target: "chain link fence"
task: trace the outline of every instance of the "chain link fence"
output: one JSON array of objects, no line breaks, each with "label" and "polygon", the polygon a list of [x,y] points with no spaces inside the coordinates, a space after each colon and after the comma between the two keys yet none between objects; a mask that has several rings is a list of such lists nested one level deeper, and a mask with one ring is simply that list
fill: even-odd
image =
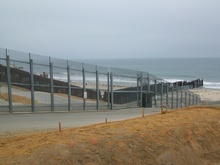
[{"label": "chain link fence", "polygon": [[118,68],[110,68],[88,64],[81,63],[69,60],[65,60],[28,53],[5,49],[0,49],[0,111],[12,112],[29,111],[35,112],[40,111],[63,111],[86,110],[102,110],[141,107],[158,107],[162,105],[167,105],[171,109],[184,107],[192,105],[199,104],[200,100],[199,96],[192,93],[186,89],[202,86],[202,80],[196,80],[190,83],[186,82],[170,83],[147,72],[136,71]]}]

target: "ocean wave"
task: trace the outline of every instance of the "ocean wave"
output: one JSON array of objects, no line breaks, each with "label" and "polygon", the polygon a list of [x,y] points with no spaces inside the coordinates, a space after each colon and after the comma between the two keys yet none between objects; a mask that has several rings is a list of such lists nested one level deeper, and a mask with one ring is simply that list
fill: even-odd
[{"label": "ocean wave", "polygon": [[[136,84],[137,82],[137,80],[133,79],[117,77],[114,77],[113,79],[114,83],[122,83],[127,84],[125,83],[132,84]],[[205,88],[216,89],[220,89],[220,82],[212,82],[204,81],[204,86]],[[83,76],[81,75],[71,75],[70,79],[72,80],[70,81],[78,81],[82,82],[83,80]],[[59,75],[54,75],[54,79],[57,79],[63,81],[67,81],[67,75],[65,74],[57,74]],[[180,81],[187,81],[189,82],[193,80],[176,79],[163,79],[166,81],[172,83]],[[86,76],[86,81],[96,82],[96,78],[95,75],[88,75],[90,76]],[[107,76],[102,76],[104,75],[100,76],[99,77],[99,81],[102,82],[107,82]]]},{"label": "ocean wave", "polygon": [[186,81],[182,79],[163,79],[166,81],[172,83],[182,81]]},{"label": "ocean wave", "polygon": [[204,87],[207,88],[216,89],[220,89],[220,82],[204,82]]}]

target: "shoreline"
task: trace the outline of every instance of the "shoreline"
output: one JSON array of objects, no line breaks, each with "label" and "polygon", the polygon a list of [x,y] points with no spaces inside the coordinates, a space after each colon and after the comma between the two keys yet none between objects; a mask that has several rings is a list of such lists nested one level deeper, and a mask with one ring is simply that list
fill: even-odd
[{"label": "shoreline", "polygon": [[188,90],[200,96],[202,102],[203,101],[218,102],[220,102],[220,89],[216,89],[203,87],[199,87],[201,88],[196,88]]}]

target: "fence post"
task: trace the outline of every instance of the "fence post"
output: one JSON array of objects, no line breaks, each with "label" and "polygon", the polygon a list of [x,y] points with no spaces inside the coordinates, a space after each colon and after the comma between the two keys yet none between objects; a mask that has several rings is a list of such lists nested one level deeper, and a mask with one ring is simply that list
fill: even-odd
[{"label": "fence post", "polygon": [[143,106],[143,98],[142,94],[143,90],[143,83],[142,85],[143,81],[142,83],[143,78],[142,80],[142,75],[141,73],[140,80],[140,104],[142,108]]},{"label": "fence post", "polygon": [[163,82],[161,82],[161,107],[163,103]]},{"label": "fence post", "polygon": [[171,103],[171,107],[173,110],[174,106],[174,101],[173,103],[174,99],[174,92],[173,94],[174,90],[174,87],[172,85],[172,92]]},{"label": "fence post", "polygon": [[157,105],[157,80],[156,79],[154,80],[155,86],[155,96],[154,96],[155,108]]},{"label": "fence post", "polygon": [[168,92],[169,88],[167,83],[166,86],[167,84],[166,89],[166,105],[168,105]]},{"label": "fence post", "polygon": [[111,71],[110,75],[111,87],[111,110],[115,109],[114,108],[114,99],[113,86],[113,74]]},{"label": "fence post", "polygon": [[189,106],[191,106],[191,93],[189,93]]},{"label": "fence post", "polygon": [[147,77],[148,89],[148,94],[150,94],[150,79],[149,72]]},{"label": "fence post", "polygon": [[196,105],[198,105],[198,96],[196,94]]},{"label": "fence post", "polygon": [[186,108],[188,103],[187,102],[187,92],[185,92],[185,106]]},{"label": "fence post", "polygon": [[140,84],[139,82],[140,80],[138,73],[137,76],[137,106],[140,107],[140,98],[139,94],[140,86],[139,88]]},{"label": "fence post", "polygon": [[86,108],[86,96],[87,98],[86,89],[86,85],[85,72],[84,64],[82,62],[82,67],[83,81],[83,109],[85,112]]},{"label": "fence post", "polygon": [[67,75],[68,89],[68,111],[71,111],[71,86],[70,73],[70,67],[67,59]]},{"label": "fence post", "polygon": [[34,89],[34,82],[33,67],[33,60],[31,58],[31,54],[29,53],[30,68],[30,80],[31,94],[31,102],[32,112],[36,111],[35,110],[35,104]]},{"label": "fence post", "polygon": [[192,105],[195,105],[194,97],[195,97],[193,93],[192,100]]},{"label": "fence post", "polygon": [[98,70],[96,65],[96,96],[97,94],[96,99],[97,102],[96,105],[97,110],[99,110],[99,75]]},{"label": "fence post", "polygon": [[50,70],[50,82],[51,96],[51,111],[54,111],[54,90],[53,75],[53,62],[52,64],[51,60],[49,56]]},{"label": "fence post", "polygon": [[107,75],[107,79],[108,93],[108,109],[111,109],[110,104],[110,98],[111,100],[110,93],[110,73],[108,71]]},{"label": "fence post", "polygon": [[6,56],[7,70],[7,76],[8,90],[8,98],[9,108],[9,112],[12,113],[13,112],[12,101],[12,97],[11,84],[11,80],[10,65],[10,58],[8,54],[7,53],[7,48],[6,51]]},{"label": "fence post", "polygon": [[181,108],[183,108],[183,93],[181,89]]},{"label": "fence post", "polygon": [[176,87],[176,109],[178,109],[178,104],[179,100],[178,96],[179,98],[178,93],[178,89]]}]

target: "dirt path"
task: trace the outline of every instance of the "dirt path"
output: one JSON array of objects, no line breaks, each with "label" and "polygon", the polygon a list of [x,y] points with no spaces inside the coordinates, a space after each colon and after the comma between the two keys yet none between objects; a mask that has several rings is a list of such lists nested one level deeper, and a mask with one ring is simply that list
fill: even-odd
[{"label": "dirt path", "polygon": [[135,118],[122,121],[91,125],[86,127],[70,128],[63,130],[60,133],[58,130],[37,132],[28,132],[7,136],[2,135],[0,141],[0,164],[88,164],[138,164],[151,165],[158,164],[171,165],[191,164],[195,165],[208,164],[220,164],[220,108],[208,107],[192,107],[167,113]]}]

